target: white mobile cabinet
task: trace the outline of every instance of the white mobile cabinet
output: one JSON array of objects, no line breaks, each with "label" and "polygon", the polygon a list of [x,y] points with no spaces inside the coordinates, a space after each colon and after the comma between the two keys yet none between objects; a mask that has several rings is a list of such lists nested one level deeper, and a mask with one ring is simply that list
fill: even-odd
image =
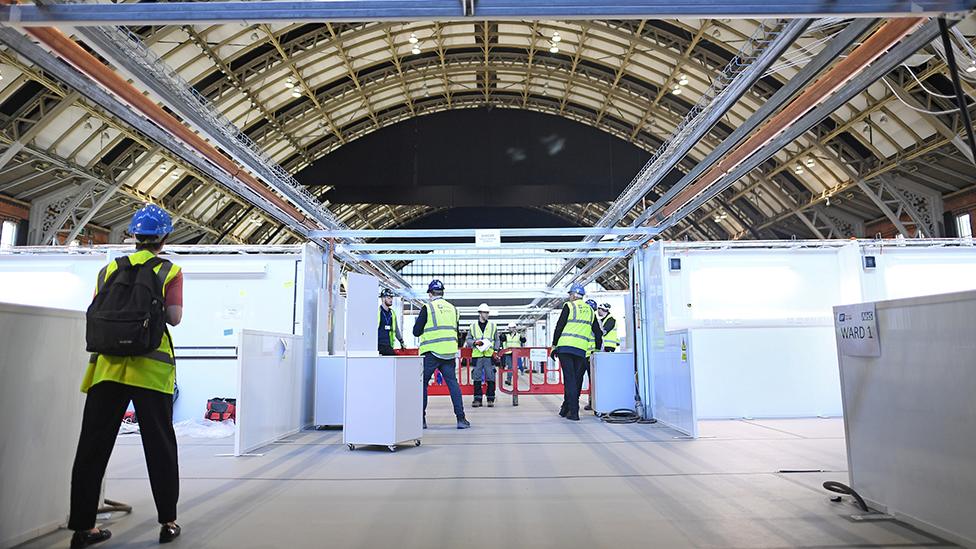
[{"label": "white mobile cabinet", "polygon": [[593,360],[591,386],[593,411],[597,414],[608,413],[618,409],[634,409],[636,388],[635,377],[634,354],[630,352],[594,352]]},{"label": "white mobile cabinet", "polygon": [[421,444],[423,414],[422,357],[410,356],[377,356],[373,357],[347,357],[345,369],[345,391],[344,442],[352,450],[361,445],[375,445],[386,446],[392,451],[396,451],[397,445],[412,442],[417,446]]},{"label": "white mobile cabinet", "polygon": [[342,355],[334,355],[318,354],[316,361],[315,384],[314,417],[313,423],[317,426],[343,426],[345,377],[345,367],[346,357]]}]

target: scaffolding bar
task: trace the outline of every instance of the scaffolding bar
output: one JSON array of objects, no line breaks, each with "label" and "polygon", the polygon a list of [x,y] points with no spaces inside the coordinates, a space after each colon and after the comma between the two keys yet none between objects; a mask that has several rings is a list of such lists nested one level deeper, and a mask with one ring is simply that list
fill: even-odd
[{"label": "scaffolding bar", "polygon": [[[484,229],[387,229],[385,230],[316,230],[308,232],[311,238],[338,238],[342,239],[365,238],[421,239],[460,238],[473,238]],[[502,238],[547,237],[557,238],[578,236],[628,236],[637,235],[651,237],[659,233],[659,229],[652,227],[621,227],[611,228],[589,227],[559,227],[555,228],[507,228],[497,229]]]}]

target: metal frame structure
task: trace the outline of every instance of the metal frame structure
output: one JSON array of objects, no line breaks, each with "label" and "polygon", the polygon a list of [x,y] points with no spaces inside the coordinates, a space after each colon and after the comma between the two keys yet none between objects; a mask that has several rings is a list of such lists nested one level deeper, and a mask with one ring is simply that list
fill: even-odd
[{"label": "metal frame structure", "polygon": [[283,1],[270,4],[259,2],[175,2],[152,6],[138,4],[98,4],[6,5],[0,8],[0,21],[7,24],[43,26],[56,25],[79,25],[205,24],[242,21],[257,23],[288,22],[315,22],[453,20],[468,18],[493,19],[562,19],[708,18],[753,17],[759,18],[852,16],[873,17],[884,15],[937,15],[948,12],[961,12],[974,8],[973,0],[915,0],[911,3],[895,0],[861,0],[847,3],[830,0],[803,0],[760,2],[737,0],[620,0],[616,1],[566,0],[548,1],[532,0],[348,0],[334,0],[327,2],[305,2]]}]

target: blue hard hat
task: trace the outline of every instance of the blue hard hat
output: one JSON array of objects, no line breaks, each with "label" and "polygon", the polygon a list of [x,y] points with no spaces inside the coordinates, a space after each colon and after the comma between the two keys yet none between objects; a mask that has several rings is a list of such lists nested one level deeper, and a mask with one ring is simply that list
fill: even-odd
[{"label": "blue hard hat", "polygon": [[444,285],[439,279],[434,279],[429,283],[428,288],[428,292],[435,291],[444,291]]},{"label": "blue hard hat", "polygon": [[587,301],[586,299],[586,304],[590,306],[591,308],[595,310],[597,307],[597,303],[596,301],[592,299],[588,299]]},{"label": "blue hard hat", "polygon": [[575,283],[570,286],[569,293],[572,294],[576,294],[580,296],[585,296],[585,290],[582,284]]},{"label": "blue hard hat", "polygon": [[165,210],[154,204],[147,204],[135,213],[129,225],[128,232],[133,235],[141,235],[162,237],[172,232],[173,228],[172,220],[170,216]]}]

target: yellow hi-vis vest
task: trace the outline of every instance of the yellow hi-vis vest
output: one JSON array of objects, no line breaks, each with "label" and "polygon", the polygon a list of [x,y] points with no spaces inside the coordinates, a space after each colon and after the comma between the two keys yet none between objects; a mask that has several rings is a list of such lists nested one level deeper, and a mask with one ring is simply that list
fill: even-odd
[{"label": "yellow hi-vis vest", "polygon": [[[618,327],[615,320],[613,329],[608,332],[604,329],[603,342],[603,346],[606,347],[616,349],[619,345]],[[609,314],[600,321],[601,329],[603,329],[604,324],[608,321],[614,318]]]},{"label": "yellow hi-vis vest", "polygon": [[586,352],[594,343],[592,328],[594,313],[590,306],[581,300],[567,301],[565,305],[569,311],[568,319],[557,343],[557,347],[574,347]]},{"label": "yellow hi-vis vest", "polygon": [[488,344],[484,351],[479,351],[477,347],[472,347],[472,358],[479,358],[491,356],[494,351],[494,342],[497,331],[497,327],[494,322],[488,321],[484,332],[481,331],[479,321],[474,321],[469,328],[469,332],[475,341],[480,340],[486,340]]},{"label": "yellow hi-vis vest", "polygon": [[502,347],[506,349],[511,348],[519,348],[522,346],[521,341],[521,336],[517,332],[513,334],[510,331],[505,334],[506,335],[506,339]]},{"label": "yellow hi-vis vest", "polygon": [[[391,315],[391,322],[389,334],[390,346],[391,348],[395,348],[396,335],[397,331],[397,316],[395,311],[391,307],[390,311]],[[378,309],[377,328],[379,329],[382,318],[382,305]]]},{"label": "yellow hi-vis vest", "polygon": [[[157,350],[141,356],[113,356],[101,354],[92,354],[80,389],[86,393],[93,386],[103,381],[110,381],[157,391],[169,394],[173,394],[176,376],[174,352],[168,331],[166,331]],[[163,279],[163,294],[165,298],[166,285],[181,272],[180,266],[165,261],[153,270]],[[119,267],[115,260],[101,270],[97,278],[96,295],[108,279]],[[132,265],[142,264],[154,257],[153,252],[142,250],[128,256]]]},{"label": "yellow hi-vis vest", "polygon": [[420,338],[419,354],[430,352],[442,358],[454,357],[458,350],[458,314],[456,308],[443,298],[436,298],[423,306],[427,309],[427,320]]}]

